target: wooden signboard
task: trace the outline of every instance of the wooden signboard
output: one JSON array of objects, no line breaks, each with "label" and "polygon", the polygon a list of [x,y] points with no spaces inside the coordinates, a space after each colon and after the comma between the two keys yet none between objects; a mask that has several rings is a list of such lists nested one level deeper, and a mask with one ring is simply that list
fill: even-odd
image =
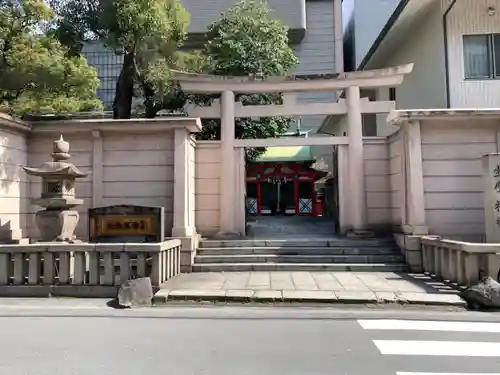
[{"label": "wooden signboard", "polygon": [[116,205],[89,209],[89,236],[90,242],[123,243],[131,242],[140,243],[146,243],[162,242],[164,239],[164,211],[163,207],[153,207],[129,205]]}]

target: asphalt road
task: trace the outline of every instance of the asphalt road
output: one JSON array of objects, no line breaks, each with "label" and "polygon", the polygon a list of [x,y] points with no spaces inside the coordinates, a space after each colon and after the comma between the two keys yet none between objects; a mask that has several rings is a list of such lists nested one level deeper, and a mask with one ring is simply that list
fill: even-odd
[{"label": "asphalt road", "polygon": [[500,373],[500,313],[490,313],[418,311],[386,311],[315,308],[245,307],[180,307],[125,310],[112,310],[99,303],[72,303],[66,300],[59,304],[31,302],[21,303],[0,301],[0,375],[134,375],[159,374],[184,375],[201,374],[234,375],[300,375],[339,374],[362,375],[397,375],[439,373],[459,374],[466,373]]}]

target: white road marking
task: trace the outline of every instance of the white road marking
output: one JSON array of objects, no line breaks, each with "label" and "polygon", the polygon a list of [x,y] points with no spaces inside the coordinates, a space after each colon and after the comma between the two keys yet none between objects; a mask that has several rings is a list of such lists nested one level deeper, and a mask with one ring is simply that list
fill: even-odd
[{"label": "white road marking", "polygon": [[448,341],[429,341],[421,340],[417,341],[411,340],[372,340],[383,355],[405,355],[450,356],[475,357],[500,357],[500,342],[470,342]]},{"label": "white road marking", "polygon": [[428,331],[468,332],[500,333],[500,323],[484,322],[442,321],[428,321],[406,320],[358,320],[358,322],[364,330],[405,330]]},{"label": "white road marking", "polygon": [[398,372],[395,374],[400,375],[500,375],[500,373],[437,373],[419,372]]}]

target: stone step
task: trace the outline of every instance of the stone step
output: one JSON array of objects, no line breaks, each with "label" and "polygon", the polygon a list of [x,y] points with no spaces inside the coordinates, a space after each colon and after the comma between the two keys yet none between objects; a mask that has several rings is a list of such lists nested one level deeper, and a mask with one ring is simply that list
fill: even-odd
[{"label": "stone step", "polygon": [[218,248],[214,247],[208,248],[199,248],[196,254],[205,256],[212,255],[250,255],[254,254],[259,255],[333,255],[397,255],[401,254],[400,249],[394,245],[393,246],[377,247],[228,247]]},{"label": "stone step", "polygon": [[264,272],[277,271],[289,272],[300,271],[318,271],[341,272],[404,272],[408,269],[405,264],[388,264],[382,263],[370,264],[353,263],[355,264],[339,263],[336,264],[332,263],[323,264],[325,263],[200,263],[193,265],[193,272],[243,272],[260,271]]},{"label": "stone step", "polygon": [[404,258],[401,254],[397,255],[371,255],[367,256],[361,255],[285,255],[278,254],[264,255],[242,255],[239,254],[235,255],[198,255],[195,259],[195,263],[203,264],[210,263],[295,263],[305,264],[308,263],[321,264],[333,263],[362,264],[371,263],[375,264],[384,263],[390,264],[399,263],[404,263]]},{"label": "stone step", "polygon": [[362,247],[373,247],[394,246],[395,243],[392,237],[386,237],[384,238],[372,238],[366,239],[344,238],[323,239],[283,240],[255,240],[251,239],[247,240],[202,240],[199,245],[200,248],[216,248],[255,247],[314,247],[316,248],[321,247],[328,248],[351,247],[359,248]]}]

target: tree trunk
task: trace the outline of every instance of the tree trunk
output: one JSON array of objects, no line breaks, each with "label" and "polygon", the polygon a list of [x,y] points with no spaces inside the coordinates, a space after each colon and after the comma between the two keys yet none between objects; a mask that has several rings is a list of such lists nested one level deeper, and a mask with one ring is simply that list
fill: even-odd
[{"label": "tree trunk", "polygon": [[144,99],[145,111],[145,117],[148,118],[155,118],[158,111],[156,107],[156,102],[154,99],[154,94],[155,94],[153,89],[149,83],[143,81],[143,92],[145,100]]},{"label": "tree trunk", "polygon": [[116,85],[115,96],[113,104],[113,119],[128,119],[131,117],[134,81],[135,72],[134,65],[134,53],[127,52],[124,57],[122,68]]},{"label": "tree trunk", "polygon": [[147,105],[145,109],[145,118],[155,118],[158,112],[154,105]]}]

